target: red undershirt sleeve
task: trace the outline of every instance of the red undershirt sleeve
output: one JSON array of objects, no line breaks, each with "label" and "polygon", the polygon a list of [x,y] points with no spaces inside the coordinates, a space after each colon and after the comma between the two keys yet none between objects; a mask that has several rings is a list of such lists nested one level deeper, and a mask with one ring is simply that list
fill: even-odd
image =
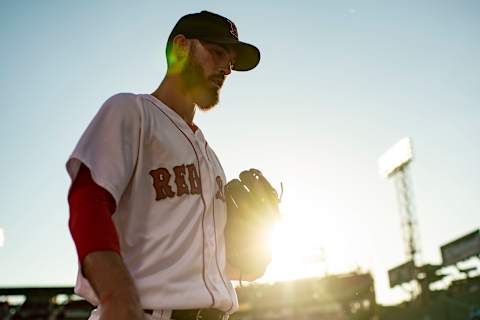
[{"label": "red undershirt sleeve", "polygon": [[81,266],[85,257],[90,253],[96,251],[114,251],[120,254],[120,247],[117,232],[111,216],[116,211],[116,205],[113,196],[106,190],[94,182],[91,176],[90,171],[84,164],[82,164],[69,192],[68,199],[70,209],[69,228],[76,247]]}]

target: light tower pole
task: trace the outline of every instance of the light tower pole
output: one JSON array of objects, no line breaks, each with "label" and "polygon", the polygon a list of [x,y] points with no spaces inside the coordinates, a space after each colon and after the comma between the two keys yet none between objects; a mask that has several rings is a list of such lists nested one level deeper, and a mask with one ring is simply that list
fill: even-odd
[{"label": "light tower pole", "polygon": [[398,168],[398,170],[391,176],[394,180],[398,204],[398,207],[401,221],[402,233],[404,240],[405,253],[407,260],[412,260],[417,267],[420,263],[420,249],[418,243],[418,226],[416,218],[413,197],[413,191],[409,169],[410,160],[408,162]]},{"label": "light tower pole", "polygon": [[400,140],[383,155],[379,159],[380,174],[386,178],[392,178],[394,182],[398,204],[398,208],[400,216],[402,233],[404,241],[405,254],[408,262],[400,266],[389,271],[389,276],[392,275],[394,279],[390,279],[391,287],[400,284],[416,279],[420,262],[420,249],[418,243],[419,233],[415,214],[415,210],[413,198],[413,192],[409,170],[409,166],[413,158],[412,143],[411,139],[407,137]]},{"label": "light tower pole", "polygon": [[405,251],[407,260],[412,260],[417,267],[419,262],[419,253],[417,224],[414,207],[413,196],[413,192],[409,170],[409,165],[413,159],[412,142],[410,138],[403,138],[387,151],[379,160],[380,173],[386,178],[392,178],[394,181],[400,216],[402,232],[404,240]]}]

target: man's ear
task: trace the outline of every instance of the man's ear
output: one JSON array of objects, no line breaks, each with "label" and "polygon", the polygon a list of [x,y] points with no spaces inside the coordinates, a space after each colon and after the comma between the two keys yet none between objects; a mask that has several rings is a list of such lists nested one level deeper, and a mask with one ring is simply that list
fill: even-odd
[{"label": "man's ear", "polygon": [[180,34],[178,34],[172,39],[173,51],[174,55],[179,62],[186,61],[184,60],[188,57],[189,51],[190,41],[184,35]]}]

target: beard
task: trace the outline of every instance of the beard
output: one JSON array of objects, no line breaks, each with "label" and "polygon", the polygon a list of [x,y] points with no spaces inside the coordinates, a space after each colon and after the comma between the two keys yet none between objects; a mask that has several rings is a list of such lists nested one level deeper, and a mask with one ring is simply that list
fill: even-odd
[{"label": "beard", "polygon": [[192,96],[196,105],[202,110],[206,111],[214,107],[219,102],[219,94],[220,88],[212,85],[213,80],[218,83],[219,81],[223,82],[223,75],[212,75],[208,77],[205,74],[203,67],[195,61],[195,56],[193,51],[191,56],[181,73],[181,77],[185,87]]}]

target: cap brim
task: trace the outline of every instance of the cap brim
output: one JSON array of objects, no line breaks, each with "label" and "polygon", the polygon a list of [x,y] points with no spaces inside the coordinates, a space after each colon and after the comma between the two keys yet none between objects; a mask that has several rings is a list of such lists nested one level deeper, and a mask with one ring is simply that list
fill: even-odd
[{"label": "cap brim", "polygon": [[232,47],[236,53],[236,58],[235,63],[232,69],[236,71],[248,71],[254,69],[258,64],[260,60],[260,53],[259,49],[252,45],[247,43],[231,39],[214,39],[204,38],[204,40],[209,41],[215,43],[224,44]]},{"label": "cap brim", "polygon": [[234,66],[233,65],[233,70],[240,71],[248,71],[254,69],[258,64],[260,60],[260,53],[259,49],[252,45],[247,43],[241,42],[237,42],[239,43],[233,45],[233,47],[236,52],[236,58]]}]

